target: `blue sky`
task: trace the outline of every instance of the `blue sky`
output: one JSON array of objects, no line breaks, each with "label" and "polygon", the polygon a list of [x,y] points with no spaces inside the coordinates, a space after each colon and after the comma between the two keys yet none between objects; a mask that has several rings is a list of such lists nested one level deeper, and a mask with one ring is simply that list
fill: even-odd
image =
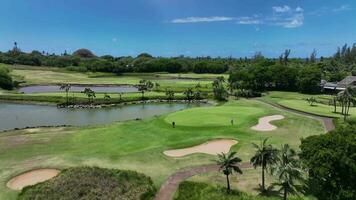
[{"label": "blue sky", "polygon": [[136,55],[142,52],[147,52],[156,56],[175,56],[183,54],[187,56],[251,56],[257,51],[261,51],[265,56],[274,57],[280,55],[283,50],[287,48],[292,49],[292,57],[307,57],[315,48],[319,55],[327,56],[333,54],[337,47],[347,43],[351,44],[356,42],[356,0],[350,0],[115,0],[2,0],[0,4],[0,51],[6,51],[12,47],[14,41],[18,41],[20,48],[24,51],[36,50],[60,53],[65,50],[72,52],[79,48],[88,48],[98,55],[111,54],[116,56],[127,55]]}]

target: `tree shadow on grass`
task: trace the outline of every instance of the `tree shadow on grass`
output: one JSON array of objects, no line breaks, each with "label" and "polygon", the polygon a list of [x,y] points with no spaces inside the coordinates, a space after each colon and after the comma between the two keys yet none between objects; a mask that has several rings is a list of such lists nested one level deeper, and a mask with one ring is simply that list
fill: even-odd
[{"label": "tree shadow on grass", "polygon": [[254,190],[259,192],[258,195],[258,196],[269,197],[281,197],[281,195],[280,191],[279,191],[272,186],[267,187],[265,191],[262,191],[262,188],[260,184],[259,187],[254,188]]}]

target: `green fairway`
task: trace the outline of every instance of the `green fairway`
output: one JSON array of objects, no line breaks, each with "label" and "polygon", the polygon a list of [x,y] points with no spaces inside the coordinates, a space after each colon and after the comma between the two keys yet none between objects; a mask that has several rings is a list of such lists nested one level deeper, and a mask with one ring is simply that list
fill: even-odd
[{"label": "green fairway", "polygon": [[[63,169],[71,166],[92,165],[111,168],[136,170],[151,177],[158,188],[167,177],[179,169],[204,164],[211,163],[214,156],[203,154],[196,154],[177,159],[167,157],[163,154],[163,150],[193,146],[215,138],[229,138],[236,139],[239,143],[232,147],[244,161],[248,161],[254,152],[251,142],[258,142],[261,137],[270,137],[270,142],[278,147],[284,143],[289,143],[293,148],[298,148],[301,137],[323,133],[324,129],[320,122],[312,119],[278,111],[267,105],[253,100],[241,100],[237,101],[231,101],[223,105],[213,108],[209,114],[202,113],[198,117],[215,120],[226,111],[232,109],[226,116],[227,120],[236,110],[236,116],[241,115],[237,112],[243,112],[246,120],[235,126],[228,125],[224,127],[225,121],[218,121],[219,126],[209,126],[202,124],[198,125],[191,123],[173,128],[167,122],[167,116],[157,117],[141,121],[133,121],[109,124],[110,125],[78,128],[74,127],[68,128],[44,128],[32,130],[20,130],[0,134],[0,199],[15,199],[18,192],[6,188],[6,182],[16,174],[36,168],[46,167]],[[273,114],[282,114],[287,118],[273,123],[280,128],[270,132],[258,132],[251,130],[250,126],[256,123],[259,117]],[[179,112],[180,118],[189,117],[189,111]],[[210,116],[215,112],[216,119]],[[196,123],[201,123],[196,118]]]},{"label": "green fairway", "polygon": [[[331,95],[309,95],[293,92],[270,92],[262,98],[265,100],[280,104],[280,105],[297,110],[319,115],[333,117],[342,117],[341,113],[341,107],[337,106],[337,111],[338,112],[334,113],[334,108],[332,105],[328,105],[329,101],[333,98]],[[313,97],[318,101],[312,107],[305,99]],[[351,106],[349,114],[353,117],[356,117],[356,108]]]},{"label": "green fairway", "polygon": [[143,79],[152,81],[161,85],[156,90],[164,90],[167,88],[177,91],[182,91],[188,87],[194,88],[198,84],[200,84],[202,90],[210,90],[213,79],[221,75],[209,74],[186,74],[182,75],[178,74],[169,74],[147,73],[140,74],[134,73],[124,74],[119,76],[114,74],[108,73],[91,72],[85,73],[75,72],[57,68],[51,69],[52,68],[29,67],[12,67],[11,75],[15,77],[16,79],[25,81],[25,85],[39,84],[38,85],[69,83],[72,84],[89,84],[93,85],[98,84],[128,84],[132,85],[139,84],[139,81]]},{"label": "green fairway", "polygon": [[258,118],[257,117],[268,113],[264,110],[256,107],[245,106],[247,107],[225,106],[222,107],[198,108],[191,109],[178,112],[171,114],[165,118],[165,121],[169,123],[175,122],[177,126],[189,126],[198,127],[221,126],[231,126],[231,120],[233,120],[233,125],[238,126],[246,126],[251,125],[258,122],[253,120]]}]

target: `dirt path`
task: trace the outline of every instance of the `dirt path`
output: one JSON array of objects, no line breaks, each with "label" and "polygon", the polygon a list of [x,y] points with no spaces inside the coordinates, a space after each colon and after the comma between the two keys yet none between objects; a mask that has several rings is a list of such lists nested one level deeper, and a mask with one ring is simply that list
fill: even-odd
[{"label": "dirt path", "polygon": [[[214,164],[209,164],[211,165],[205,165],[187,169],[181,170],[171,175],[161,187],[159,191],[157,193],[154,200],[171,200],[173,197],[180,183],[186,179],[195,175],[201,174],[203,173],[212,172],[216,171],[218,173],[219,168],[218,165]],[[240,163],[240,168],[244,169],[253,167],[248,163]]]},{"label": "dirt path", "polygon": [[305,112],[293,109],[280,105],[276,103],[269,102],[265,100],[261,99],[256,99],[259,101],[268,104],[273,107],[284,111],[290,112],[301,115],[313,118],[322,122],[324,126],[326,131],[328,132],[334,129],[335,129],[334,123],[333,122],[333,118],[331,117],[322,116]]}]

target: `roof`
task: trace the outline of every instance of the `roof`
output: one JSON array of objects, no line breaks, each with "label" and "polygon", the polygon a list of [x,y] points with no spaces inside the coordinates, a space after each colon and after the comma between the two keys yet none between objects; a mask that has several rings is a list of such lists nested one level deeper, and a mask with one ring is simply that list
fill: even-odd
[{"label": "roof", "polygon": [[345,88],[351,85],[355,82],[356,82],[356,76],[348,76],[342,80],[338,83],[338,87],[343,88]]}]

